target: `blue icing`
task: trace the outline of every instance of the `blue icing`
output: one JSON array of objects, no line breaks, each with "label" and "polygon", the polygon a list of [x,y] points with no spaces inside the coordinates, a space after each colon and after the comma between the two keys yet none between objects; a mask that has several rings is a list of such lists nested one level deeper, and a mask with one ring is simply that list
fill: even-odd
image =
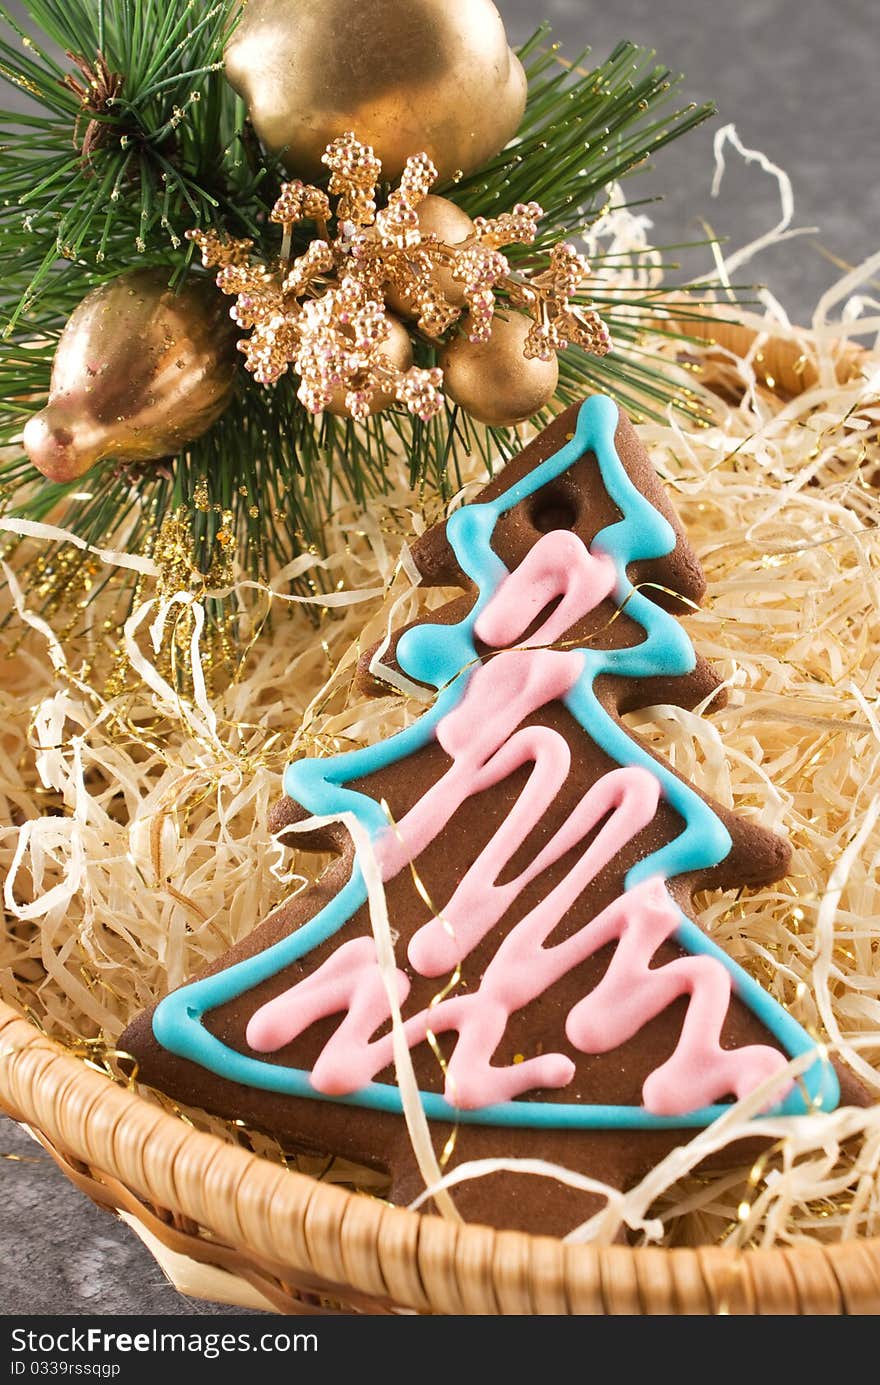
[{"label": "blue icing", "polygon": [[[593,689],[603,672],[634,678],[685,675],[695,667],[695,653],[679,621],[634,589],[625,572],[631,562],[668,555],[676,540],[671,525],[632,484],[613,445],[619,413],[610,398],[595,395],[581,406],[574,435],[569,442],[495,500],[463,507],[447,520],[447,535],[459,564],[479,589],[476,604],[457,626],[421,625],[403,634],[397,646],[398,663],[409,676],[440,691],[434,706],[409,728],[376,745],[321,760],[303,760],[289,766],[284,777],[285,792],[315,816],[353,813],[374,839],[387,826],[387,818],[377,801],[346,786],[417,752],[432,740],[438,722],[461,700],[476,653],[474,625],[508,571],[490,544],[499,517],[561,474],[586,452],[594,451],[606,489],[622,516],[597,534],[591,549],[612,556],[619,574],[614,596],[646,633],[638,646],[613,650],[584,650],[584,672],[564,703],[600,748],[620,765],[643,765],[659,778],[664,796],[685,824],[677,837],[631,868],[624,881],[627,889],[655,874],[666,878],[715,866],[729,854],[732,840],[722,822],[699,796],[643,750],[603,708]],[[213,976],[180,988],[160,1002],[153,1019],[154,1036],[166,1049],[228,1079],[263,1090],[402,1114],[399,1088],[375,1081],[347,1098],[327,1097],[312,1088],[308,1071],[281,1066],[241,1054],[212,1035],[200,1021],[208,1011],[232,1001],[303,957],[342,929],[368,896],[357,860],[348,884],[315,918],[272,947]],[[516,1101],[468,1111],[452,1107],[437,1093],[423,1092],[421,1098],[427,1118],[463,1123],[540,1128],[670,1129],[705,1126],[726,1110],[721,1103],[677,1117],[658,1117],[639,1107]],[[812,1107],[832,1110],[840,1098],[834,1069],[800,1025],[683,913],[675,938],[687,952],[711,955],[729,971],[734,990],[792,1057],[816,1051],[816,1060],[773,1114],[801,1114]]]}]

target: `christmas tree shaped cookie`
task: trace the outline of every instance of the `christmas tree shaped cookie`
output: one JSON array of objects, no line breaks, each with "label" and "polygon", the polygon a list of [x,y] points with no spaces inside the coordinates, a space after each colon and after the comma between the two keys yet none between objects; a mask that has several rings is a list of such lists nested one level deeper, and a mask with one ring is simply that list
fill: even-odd
[{"label": "christmas tree shaped cookie", "polygon": [[[393,1054],[392,998],[399,1007],[420,1101],[437,1154],[457,1132],[448,1165],[489,1157],[546,1159],[623,1187],[736,1100],[777,1077],[771,1109],[792,1113],[836,1107],[842,1078],[797,1022],[703,933],[693,916],[692,892],[764,884],[784,876],[790,856],[785,842],[706,799],[652,754],[622,722],[624,713],[659,702],[694,707],[718,685],[714,673],[694,652],[679,618],[704,593],[703,575],[632,427],[608,398],[597,396],[563,414],[479,495],[415,544],[412,553],[426,583],[461,587],[465,594],[396,635],[381,661],[366,659],[360,675],[386,692],[385,673],[437,690],[431,709],[405,731],[370,748],[290,765],[275,827],[317,818],[297,842],[338,853],[318,883],[270,918],[208,970],[133,1022],[120,1044],[138,1058],[141,1079],[183,1101],[267,1130],[284,1142],[386,1168],[393,1202],[407,1202],[424,1188],[404,1117]],[[563,1233],[595,1208],[595,1200],[553,1181],[501,1170],[454,1189],[461,1215],[503,1226]],[[370,917],[368,882],[381,878],[396,956],[383,970]],[[784,1075],[790,1056],[814,1054],[796,1083]]]}]

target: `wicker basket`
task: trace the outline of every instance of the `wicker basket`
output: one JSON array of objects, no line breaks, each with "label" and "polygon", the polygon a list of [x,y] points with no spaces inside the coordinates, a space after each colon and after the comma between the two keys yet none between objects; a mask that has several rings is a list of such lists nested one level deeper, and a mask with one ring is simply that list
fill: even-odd
[{"label": "wicker basket", "polygon": [[[223,1302],[296,1314],[425,1312],[444,1314],[871,1314],[880,1312],[880,1239],[749,1252],[708,1247],[671,1249],[571,1246],[554,1239],[451,1223],[401,1210],[294,1173],[194,1129],[121,1086],[116,1086],[56,1045],[0,1001],[0,1107],[28,1127],[71,1181],[97,1203],[121,1215],[142,1238],[181,1291]],[[765,387],[791,396],[816,380],[795,342],[770,341],[755,359],[756,375]],[[745,328],[710,326],[718,346],[743,354],[753,342]],[[845,349],[838,356],[838,373],[848,376],[857,366],[857,352]],[[711,329],[687,324],[689,334],[708,336]]]}]

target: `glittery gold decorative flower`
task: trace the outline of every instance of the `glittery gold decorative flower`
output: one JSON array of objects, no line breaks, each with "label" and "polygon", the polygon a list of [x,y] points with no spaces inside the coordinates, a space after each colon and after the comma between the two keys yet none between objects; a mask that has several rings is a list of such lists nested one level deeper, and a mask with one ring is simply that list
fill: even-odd
[{"label": "glittery gold decorative flower", "polygon": [[[555,245],[546,268],[530,276],[511,268],[504,247],[534,243],[543,209],[537,202],[521,203],[496,217],[471,219],[452,203],[430,192],[438,173],[426,153],[412,154],[383,208],[376,207],[381,165],[373,150],[349,133],[331,142],[322,158],[330,173],[327,192],[297,180],[284,184],[269,219],[284,229],[279,261],[271,265],[253,259],[250,240],[223,240],[212,231],[190,230],[206,267],[216,268],[218,288],[236,298],[230,315],[249,334],[238,343],[248,369],[262,385],[274,384],[290,367],[299,377],[298,398],[311,413],[327,409],[361,419],[396,402],[426,422],[444,406],[441,369],[415,367],[392,309],[413,321],[417,333],[437,342],[461,320],[472,343],[490,343],[499,292],[505,305],[533,319],[522,349],[525,359],[546,361],[573,342],[598,356],[607,353],[611,338],[597,311],[581,301],[590,265],[570,244]],[[301,255],[291,258],[293,230],[303,223],[314,223],[317,234]]]}]

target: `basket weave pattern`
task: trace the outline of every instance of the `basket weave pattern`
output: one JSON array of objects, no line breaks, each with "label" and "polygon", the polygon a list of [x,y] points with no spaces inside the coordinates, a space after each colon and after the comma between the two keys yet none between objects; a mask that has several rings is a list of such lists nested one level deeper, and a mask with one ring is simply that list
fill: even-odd
[{"label": "basket weave pattern", "polygon": [[[827,1315],[880,1313],[880,1239],[748,1251],[711,1247],[664,1249],[567,1245],[556,1239],[449,1223],[435,1216],[417,1215],[285,1169],[193,1128],[82,1064],[0,1000],[0,1107],[31,1130],[69,1179],[100,1206],[127,1214],[167,1249],[251,1286],[278,1311],[287,1314],[383,1313],[498,1314],[742,1314]],[[767,388],[791,395],[816,382],[794,342],[769,341],[755,371]],[[737,326],[688,322],[683,328],[690,336],[712,336],[721,347],[743,356],[754,335]],[[851,375],[859,357],[854,348],[843,348],[837,365],[840,375]]]},{"label": "basket weave pattern", "polygon": [[283,1169],[192,1128],[89,1069],[0,1002],[0,1104],[15,1119],[27,1123],[68,1177],[100,1205],[132,1214],[168,1248],[244,1279],[285,1314],[415,1311],[454,1314],[871,1314],[880,1312],[880,1240],[763,1251],[567,1246],[555,1239],[447,1223],[436,1217],[417,1215]]}]

